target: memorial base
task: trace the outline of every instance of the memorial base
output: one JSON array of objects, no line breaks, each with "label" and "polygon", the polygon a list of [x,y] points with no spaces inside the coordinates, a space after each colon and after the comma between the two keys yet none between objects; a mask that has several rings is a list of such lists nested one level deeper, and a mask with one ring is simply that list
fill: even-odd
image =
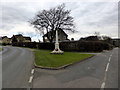
[{"label": "memorial base", "polygon": [[53,50],[50,54],[63,54],[64,52],[59,49],[55,50],[57,49]]},{"label": "memorial base", "polygon": [[63,54],[64,52],[60,50],[58,40],[58,34],[56,29],[56,38],[55,49],[49,54]]}]

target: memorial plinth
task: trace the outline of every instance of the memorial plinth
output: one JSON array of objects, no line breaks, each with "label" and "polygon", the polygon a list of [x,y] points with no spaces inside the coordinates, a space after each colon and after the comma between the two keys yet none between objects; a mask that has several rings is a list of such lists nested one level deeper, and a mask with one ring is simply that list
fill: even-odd
[{"label": "memorial plinth", "polygon": [[60,50],[59,46],[58,37],[58,30],[56,30],[56,36],[55,49],[50,53],[53,54],[62,54],[65,53],[61,50]]}]

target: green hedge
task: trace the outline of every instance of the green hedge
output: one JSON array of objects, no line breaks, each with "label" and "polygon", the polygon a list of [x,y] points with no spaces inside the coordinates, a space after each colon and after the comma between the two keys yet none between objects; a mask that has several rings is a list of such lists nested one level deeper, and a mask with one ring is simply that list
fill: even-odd
[{"label": "green hedge", "polygon": [[[86,52],[100,52],[104,50],[110,50],[114,47],[113,46],[107,43],[100,41],[70,41],[68,42],[60,42],[60,49],[64,51],[71,51]],[[29,42],[26,42],[22,43],[14,43],[11,45],[16,46],[27,47],[32,48],[45,49],[49,50],[53,50],[55,46],[54,47],[54,43],[43,43]]]},{"label": "green hedge", "polygon": [[35,42],[16,42],[11,44],[13,45],[11,46],[15,46],[26,47],[33,48],[37,48],[37,43]]},{"label": "green hedge", "polygon": [[104,50],[109,50],[113,48],[113,46],[107,43],[105,43],[101,41],[76,41],[72,42],[64,42],[60,43],[60,47],[62,50],[69,51],[74,51],[87,52],[100,52]]},{"label": "green hedge", "polygon": [[7,45],[12,45],[9,43],[0,43],[0,45],[6,46]]}]

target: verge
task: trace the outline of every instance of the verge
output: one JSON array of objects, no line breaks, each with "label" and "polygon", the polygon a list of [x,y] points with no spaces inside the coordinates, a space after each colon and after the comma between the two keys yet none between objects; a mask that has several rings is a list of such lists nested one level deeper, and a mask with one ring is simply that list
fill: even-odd
[{"label": "verge", "polygon": [[41,66],[36,64],[34,60],[34,64],[35,68],[38,68],[51,70],[57,70],[64,69],[69,66],[76,64],[88,59],[93,57],[94,56],[95,56],[94,54],[93,56],[91,56],[80,61],[79,61],[72,63],[68,64],[58,67],[49,67]]}]

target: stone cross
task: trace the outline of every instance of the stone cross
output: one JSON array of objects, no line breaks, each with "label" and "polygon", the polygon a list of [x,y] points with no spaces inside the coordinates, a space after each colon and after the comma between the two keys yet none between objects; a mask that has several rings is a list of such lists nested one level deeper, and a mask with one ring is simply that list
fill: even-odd
[{"label": "stone cross", "polygon": [[62,52],[59,47],[58,36],[58,30],[56,30],[56,38],[55,45],[55,49],[50,53],[53,54],[63,54],[63,50]]}]

